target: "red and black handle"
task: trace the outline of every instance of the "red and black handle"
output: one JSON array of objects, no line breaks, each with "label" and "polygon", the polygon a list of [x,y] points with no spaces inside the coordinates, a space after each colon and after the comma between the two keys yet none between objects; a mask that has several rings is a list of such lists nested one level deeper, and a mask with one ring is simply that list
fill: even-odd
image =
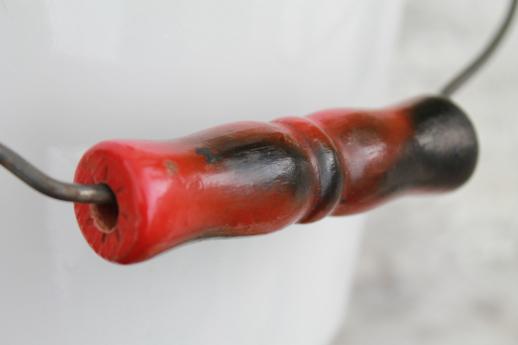
[{"label": "red and black handle", "polygon": [[77,219],[85,237],[98,254],[109,260],[121,263],[139,262],[184,242],[207,237],[252,235],[268,233],[297,222],[313,222],[327,215],[346,215],[367,210],[403,192],[451,190],[463,184],[471,175],[476,165],[478,148],[475,131],[466,114],[447,98],[425,97],[394,107],[377,111],[363,111],[340,109],[321,111],[306,117],[281,118],[270,123],[244,122],[221,126],[179,139],[159,142],[147,141],[107,141],[96,145],[83,156],[76,171],[76,183],[106,183],[116,195],[117,205],[102,205],[75,204]]}]

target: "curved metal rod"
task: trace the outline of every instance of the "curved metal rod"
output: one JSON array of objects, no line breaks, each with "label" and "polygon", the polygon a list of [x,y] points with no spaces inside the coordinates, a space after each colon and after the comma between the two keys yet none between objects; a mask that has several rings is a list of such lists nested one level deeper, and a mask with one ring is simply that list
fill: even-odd
[{"label": "curved metal rod", "polygon": [[440,94],[444,96],[449,97],[465,84],[488,60],[493,54],[499,46],[505,35],[509,30],[513,21],[516,11],[518,0],[511,0],[505,16],[496,33],[493,35],[488,44],[475,58],[475,59],[456,75],[441,89]]},{"label": "curved metal rod", "polygon": [[15,152],[6,146],[0,143],[0,164],[23,181],[28,185],[38,191],[50,197],[57,199],[82,203],[88,203],[103,204],[115,202],[115,198],[113,192],[105,184],[85,185],[61,182],[48,176],[28,162]]}]

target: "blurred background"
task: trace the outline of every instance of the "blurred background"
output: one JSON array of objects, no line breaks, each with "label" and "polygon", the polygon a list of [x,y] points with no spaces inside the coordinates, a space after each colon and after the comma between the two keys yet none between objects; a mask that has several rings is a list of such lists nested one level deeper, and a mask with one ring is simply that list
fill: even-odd
[{"label": "blurred background", "polygon": [[[518,83],[518,34],[515,26],[494,58],[454,99],[468,112],[478,130],[481,146],[480,164],[470,183],[454,193],[435,197],[404,197],[361,216],[327,219],[311,225],[295,226],[270,236],[197,243],[182,247],[143,264],[127,267],[112,265],[96,257],[79,233],[70,205],[39,196],[4,171],[0,171],[0,215],[2,219],[0,247],[0,342],[12,344],[244,344],[295,345],[334,344],[385,345],[428,344],[516,344],[518,340],[518,216],[515,209],[518,204],[518,144],[516,111]],[[508,0],[389,0],[219,0],[129,1],[115,0],[0,0],[0,139],[57,178],[69,180],[83,151],[98,140],[117,137],[159,139],[176,137],[217,124],[245,119],[266,120],[333,107],[381,107],[417,95],[435,92],[485,45],[507,9]]]},{"label": "blurred background", "polygon": [[[347,317],[335,344],[385,344],[389,345],[424,344],[471,344],[509,345],[518,343],[518,135],[517,99],[518,93],[518,29],[516,24],[492,61],[454,98],[471,116],[478,131],[481,148],[479,165],[471,181],[455,193],[437,198],[409,198],[401,199],[369,213],[362,244]],[[419,92],[436,90],[452,72],[457,70],[484,45],[507,8],[509,1],[457,0],[406,1],[392,67],[390,90],[394,100]]]}]

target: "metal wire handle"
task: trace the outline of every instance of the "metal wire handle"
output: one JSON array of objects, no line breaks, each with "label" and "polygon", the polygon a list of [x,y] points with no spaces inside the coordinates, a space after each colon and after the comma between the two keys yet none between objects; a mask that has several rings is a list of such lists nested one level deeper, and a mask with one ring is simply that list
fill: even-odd
[{"label": "metal wire handle", "polygon": [[[40,192],[50,197],[61,200],[83,203],[106,204],[115,202],[115,197],[112,191],[105,184],[88,185],[84,185],[62,182],[54,179],[45,174],[28,162],[15,152],[4,145],[0,143],[0,164],[30,186]],[[506,15],[502,21],[495,35],[490,39],[489,43],[476,58],[449,81],[440,92],[441,95],[449,97],[466,83],[489,59],[500,45],[504,36],[508,32],[514,17],[516,11],[518,0],[511,0]]]},{"label": "metal wire handle", "polygon": [[114,202],[115,198],[111,190],[105,184],[88,185],[84,185],[62,182],[52,178],[42,172],[8,147],[0,143],[0,165],[2,165],[8,170],[31,187],[48,196],[60,200],[87,203],[104,204]]},{"label": "metal wire handle", "polygon": [[443,87],[439,93],[444,96],[448,97],[457,91],[470,79],[476,74],[483,65],[487,62],[497,49],[511,26],[515,15],[518,2],[518,0],[511,0],[505,15],[498,29],[489,41],[486,47],[475,57],[473,61],[464,68],[457,74]]}]

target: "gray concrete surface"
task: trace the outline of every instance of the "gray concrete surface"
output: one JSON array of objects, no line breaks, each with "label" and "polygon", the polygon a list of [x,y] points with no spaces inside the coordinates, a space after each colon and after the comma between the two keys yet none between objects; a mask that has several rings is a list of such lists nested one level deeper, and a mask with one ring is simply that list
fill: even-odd
[{"label": "gray concrete surface", "polygon": [[[349,309],[342,332],[335,339],[335,344],[374,345],[438,344],[499,345],[518,345],[518,60],[518,25],[515,25],[503,47],[482,73],[454,98],[471,116],[479,132],[481,155],[478,169],[470,182],[455,193],[438,197],[407,198],[387,205],[371,213],[365,235]],[[485,43],[501,17],[508,1],[460,0],[420,1],[408,0],[400,33],[399,49],[393,62],[393,99],[398,100],[422,92],[434,91]]]}]

